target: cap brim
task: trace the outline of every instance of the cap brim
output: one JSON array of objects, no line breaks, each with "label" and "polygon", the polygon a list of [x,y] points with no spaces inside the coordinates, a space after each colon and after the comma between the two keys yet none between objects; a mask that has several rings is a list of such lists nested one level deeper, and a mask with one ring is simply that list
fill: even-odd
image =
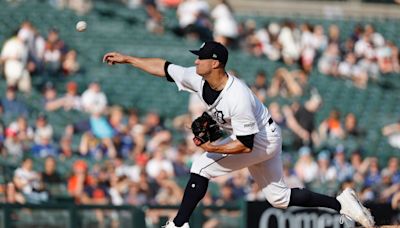
[{"label": "cap brim", "polygon": [[199,56],[200,54],[200,50],[188,50],[195,55]]}]

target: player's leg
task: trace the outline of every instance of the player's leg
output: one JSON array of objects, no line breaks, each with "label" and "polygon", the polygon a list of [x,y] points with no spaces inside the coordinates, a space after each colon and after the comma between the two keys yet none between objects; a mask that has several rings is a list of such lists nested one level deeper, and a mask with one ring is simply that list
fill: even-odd
[{"label": "player's leg", "polygon": [[[209,179],[227,174],[233,171],[241,169],[260,162],[260,161],[268,159],[270,155],[264,152],[251,152],[251,153],[232,155],[226,155],[214,153],[205,153],[194,162],[191,169],[191,175],[186,187],[182,201],[176,217],[174,218],[173,223],[174,225],[179,227],[188,222],[191,215],[197,205],[204,196],[207,190]],[[233,138],[228,138],[220,142],[223,144],[233,140]]]},{"label": "player's leg", "polygon": [[306,189],[293,188],[293,189],[288,188],[283,180],[283,173],[282,162],[280,154],[278,154],[271,159],[249,167],[249,170],[255,180],[262,190],[266,198],[271,205],[278,208],[286,208],[289,206],[314,207],[324,207],[333,209],[367,227],[372,227],[374,223],[372,217],[367,209],[358,201],[357,197],[353,191],[349,189],[346,190],[336,198],[313,192]]}]

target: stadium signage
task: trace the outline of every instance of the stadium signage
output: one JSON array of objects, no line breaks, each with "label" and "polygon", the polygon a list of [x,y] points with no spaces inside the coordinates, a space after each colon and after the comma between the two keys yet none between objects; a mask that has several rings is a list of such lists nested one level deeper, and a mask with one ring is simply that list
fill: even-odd
[{"label": "stadium signage", "polygon": [[[276,221],[277,228],[326,228],[330,227],[335,228],[339,228],[343,226],[339,223],[340,215],[336,215],[329,211],[323,210],[327,213],[318,214],[315,212],[305,212],[301,209],[299,210],[292,208],[286,210],[282,210],[273,208],[269,208],[265,210],[260,219],[259,228],[269,228],[268,224],[272,218]],[[352,223],[349,227],[354,227],[354,223]],[[351,223],[350,220],[348,223]]]},{"label": "stadium signage", "polygon": [[248,204],[248,210],[247,227],[270,228],[272,227],[277,228],[332,228],[355,227],[355,223],[346,219],[345,224],[340,224],[340,215],[332,210],[321,208],[312,208],[290,207],[287,209],[280,209],[274,208],[264,202],[257,202]]}]

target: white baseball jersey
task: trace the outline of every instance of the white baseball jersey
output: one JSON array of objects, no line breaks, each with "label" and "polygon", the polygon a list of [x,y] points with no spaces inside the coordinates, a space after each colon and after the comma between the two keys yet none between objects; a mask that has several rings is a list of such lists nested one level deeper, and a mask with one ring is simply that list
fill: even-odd
[{"label": "white baseball jersey", "polygon": [[282,141],[281,140],[281,134],[279,126],[274,123],[269,121],[271,117],[267,109],[257,97],[252,92],[246,84],[234,76],[229,74],[227,83],[213,104],[209,105],[203,100],[203,88],[205,81],[202,77],[197,74],[195,66],[186,68],[178,65],[170,64],[167,69],[167,73],[175,82],[179,90],[182,90],[197,94],[207,107],[207,111],[219,125],[219,126],[232,135],[218,143],[224,144],[236,139],[236,136],[242,136],[255,134],[252,152],[248,153],[228,155],[206,152],[193,163],[191,171],[207,178],[210,178],[226,174],[233,171],[247,167],[255,180],[262,189],[268,201],[276,207],[287,208],[290,197],[290,190],[283,181],[282,163],[280,158]]},{"label": "white baseball jersey", "polygon": [[200,76],[196,74],[196,67],[185,68],[177,65],[170,64],[168,68],[168,72],[178,86],[179,90],[183,90],[196,93],[208,108],[208,112],[219,125],[221,127],[226,131],[235,135],[240,136],[255,134],[261,129],[265,127],[268,123],[268,119],[271,117],[266,108],[256,97],[243,81],[229,74],[227,84],[213,104],[209,105],[203,100],[203,87],[205,80]]}]

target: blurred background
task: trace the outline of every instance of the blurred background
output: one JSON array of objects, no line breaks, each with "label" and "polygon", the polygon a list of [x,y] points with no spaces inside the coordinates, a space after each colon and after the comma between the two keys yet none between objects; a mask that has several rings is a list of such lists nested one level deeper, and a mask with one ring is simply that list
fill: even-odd
[{"label": "blurred background", "polygon": [[[159,227],[174,216],[183,194],[192,161],[203,152],[192,143],[190,123],[205,110],[199,100],[187,93],[179,93],[174,83],[147,75],[129,66],[108,66],[101,62],[105,52],[114,51],[144,57],[160,57],[184,66],[193,66],[195,58],[188,50],[198,48],[204,41],[213,39],[226,45],[230,53],[227,69],[248,84],[269,109],[273,118],[283,129],[283,158],[286,183],[292,187],[307,187],[314,191],[334,196],[347,186],[355,188],[362,201],[368,205],[379,224],[400,224],[400,172],[399,168],[400,148],[400,5],[398,0],[289,1],[245,0],[107,0],[0,0],[1,25],[0,30],[1,57],[0,106],[0,227]],[[311,217],[312,211],[296,216],[297,212],[292,210],[279,215],[289,225],[277,225],[274,219],[265,224],[259,223],[261,214],[271,209],[247,171],[241,170],[229,175],[212,180],[208,192],[191,220],[191,227],[273,227],[300,227],[291,218],[312,222],[309,227],[319,227],[317,221],[323,221],[326,227],[338,227],[339,216],[328,212],[333,217]],[[81,20],[87,21],[88,26],[86,32],[77,32],[74,25]]]}]

